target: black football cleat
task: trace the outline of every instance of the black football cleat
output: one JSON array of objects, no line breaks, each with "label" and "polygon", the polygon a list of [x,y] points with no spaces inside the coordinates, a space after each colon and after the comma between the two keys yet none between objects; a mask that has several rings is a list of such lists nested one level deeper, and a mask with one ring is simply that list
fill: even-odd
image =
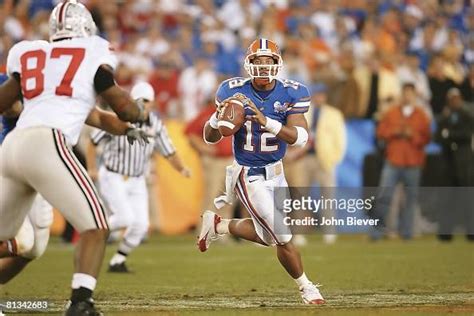
[{"label": "black football cleat", "polygon": [[68,307],[64,315],[67,316],[103,316],[103,314],[94,307],[94,302],[92,298],[89,299],[85,301],[81,301],[74,303],[74,304],[70,302],[68,303]]},{"label": "black football cleat", "polygon": [[109,265],[108,272],[119,273],[129,273],[131,272],[126,265],[125,262],[123,262],[119,264]]}]

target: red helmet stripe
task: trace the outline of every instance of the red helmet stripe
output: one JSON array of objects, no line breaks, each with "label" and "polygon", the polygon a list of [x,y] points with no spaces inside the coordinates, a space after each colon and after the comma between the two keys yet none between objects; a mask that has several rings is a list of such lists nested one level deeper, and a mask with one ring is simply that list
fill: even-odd
[{"label": "red helmet stripe", "polygon": [[59,16],[58,21],[60,24],[63,23],[64,17],[66,13],[66,7],[68,6],[68,2],[66,2],[62,4],[59,11]]}]

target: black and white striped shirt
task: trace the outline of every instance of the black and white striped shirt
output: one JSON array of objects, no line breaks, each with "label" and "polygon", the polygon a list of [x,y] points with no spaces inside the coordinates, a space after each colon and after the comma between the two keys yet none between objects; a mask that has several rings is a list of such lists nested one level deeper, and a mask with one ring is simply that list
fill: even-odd
[{"label": "black and white striped shirt", "polygon": [[104,145],[102,156],[102,161],[108,170],[114,172],[127,176],[137,177],[144,175],[153,151],[159,151],[162,155],[166,157],[175,153],[174,145],[168,135],[167,129],[159,118],[154,114],[150,112],[149,122],[137,126],[144,129],[150,134],[156,137],[150,138],[148,144],[141,145],[136,142],[132,145],[129,144],[126,136],[118,136],[109,134],[101,130],[96,130],[91,134],[91,138],[94,145],[98,145],[102,141]]}]

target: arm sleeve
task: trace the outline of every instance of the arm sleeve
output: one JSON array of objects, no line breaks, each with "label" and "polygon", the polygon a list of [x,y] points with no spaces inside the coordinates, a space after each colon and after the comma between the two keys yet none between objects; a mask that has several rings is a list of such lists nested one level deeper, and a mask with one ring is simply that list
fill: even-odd
[{"label": "arm sleeve", "polygon": [[104,131],[99,129],[94,129],[91,133],[90,137],[93,144],[96,146],[104,139],[109,135]]},{"label": "arm sleeve", "polygon": [[99,67],[94,77],[94,87],[97,94],[99,94],[111,87],[115,85],[115,82],[114,77],[112,72],[104,67],[100,66]]},{"label": "arm sleeve", "polygon": [[93,50],[95,66],[94,68],[97,69],[102,65],[107,65],[113,69],[111,70],[115,70],[118,64],[118,60],[113,48],[110,43],[106,40],[97,36],[93,36],[94,46],[94,50]]},{"label": "arm sleeve", "polygon": [[424,146],[429,143],[431,137],[430,122],[429,118],[427,116],[421,109],[418,109],[420,117],[419,122],[419,126],[415,127],[414,132],[412,139],[412,141],[416,146],[420,146],[420,147]]},{"label": "arm sleeve", "polygon": [[16,44],[9,50],[7,59],[7,63],[6,67],[7,69],[7,73],[9,76],[13,76],[14,72],[19,74],[21,70],[20,58],[19,57],[20,43],[19,43],[17,44]]},{"label": "arm sleeve", "polygon": [[287,115],[296,114],[300,114],[305,113],[309,110],[311,102],[311,97],[308,88],[305,86],[300,84],[296,90],[293,88],[289,87],[290,91],[292,95],[294,101],[290,105],[287,111]]},{"label": "arm sleeve", "polygon": [[396,124],[396,123],[393,118],[393,109],[397,109],[395,107],[394,108],[387,110],[383,115],[377,127],[377,131],[376,132],[377,138],[381,139],[385,141],[386,141],[396,136],[397,133],[399,128],[399,124]]},{"label": "arm sleeve", "polygon": [[176,151],[174,146],[169,136],[166,128],[163,124],[161,120],[160,120],[158,124],[157,132],[155,138],[155,150],[159,151],[162,156],[167,157],[173,155]]},{"label": "arm sleeve", "polygon": [[220,84],[216,92],[215,99],[216,106],[217,106],[224,100],[230,96],[229,93],[229,88],[228,79]]}]

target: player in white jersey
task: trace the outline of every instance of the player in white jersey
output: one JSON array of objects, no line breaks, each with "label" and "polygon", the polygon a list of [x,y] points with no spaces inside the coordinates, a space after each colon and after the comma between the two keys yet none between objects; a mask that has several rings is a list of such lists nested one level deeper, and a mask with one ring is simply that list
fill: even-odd
[{"label": "player in white jersey", "polygon": [[[6,245],[10,244],[11,248],[7,253],[2,253],[0,248],[0,284],[5,284],[17,275],[32,261],[42,256],[48,244],[50,232],[50,226],[53,220],[53,211],[52,207],[41,195],[37,194],[32,206],[19,231],[15,237],[5,243]],[[87,124],[101,129],[113,135],[124,135],[130,145],[135,142],[142,143],[148,141],[149,134],[145,131],[134,127],[130,124],[122,121],[114,114],[95,108],[89,115],[86,121]],[[11,121],[17,119],[22,110],[21,102],[17,102],[13,108],[1,114],[8,115]],[[15,128],[12,121],[9,126],[3,126],[2,134],[6,135]]]},{"label": "player in white jersey", "polygon": [[66,315],[99,315],[91,298],[103,258],[108,229],[107,219],[100,199],[89,177],[72,152],[70,147],[77,142],[80,130],[91,112],[96,96],[100,95],[124,121],[141,122],[148,118],[143,106],[133,101],[128,93],[116,86],[113,77],[113,70],[117,62],[106,41],[94,35],[96,28],[91,15],[84,6],[72,0],[57,4],[50,16],[50,43],[43,41],[23,41],[13,46],[8,55],[7,62],[8,79],[0,88],[0,113],[10,108],[21,96],[25,107],[15,129],[5,138],[0,154],[0,171],[2,187],[0,194],[0,248],[12,248],[8,242],[17,234],[32,204],[37,192],[62,213],[81,235],[76,251],[71,299]]}]

